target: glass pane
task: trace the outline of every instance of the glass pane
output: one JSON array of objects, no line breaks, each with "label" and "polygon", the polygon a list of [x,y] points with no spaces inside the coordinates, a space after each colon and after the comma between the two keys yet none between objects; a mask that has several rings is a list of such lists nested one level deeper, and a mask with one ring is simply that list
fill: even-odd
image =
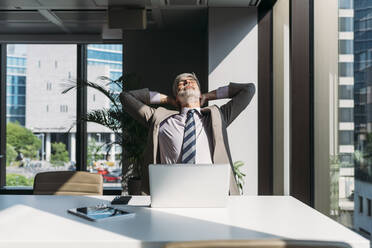
[{"label": "glass pane", "polygon": [[339,55],[349,54],[354,56],[338,56],[339,71],[338,92],[333,92],[338,98],[338,113],[337,134],[334,139],[337,146],[336,151],[337,155],[330,158],[331,204],[331,214],[334,219],[362,235],[372,231],[371,221],[368,215],[368,200],[372,198],[372,90],[372,19],[372,1],[366,0],[339,0],[339,9],[349,9],[354,11],[339,11],[339,32],[354,32],[351,36],[339,35]]},{"label": "glass pane", "polygon": [[339,88],[339,98],[342,99],[354,99],[353,90],[353,86],[351,85],[340,85]]},{"label": "glass pane", "polygon": [[339,108],[339,122],[352,122],[354,121],[353,114],[353,108]]},{"label": "glass pane", "polygon": [[351,131],[339,131],[339,141],[340,145],[353,145],[353,133],[355,132]]},{"label": "glass pane", "polygon": [[[106,126],[88,122],[87,128],[88,132],[88,140],[87,169],[91,172],[96,172],[103,175],[104,183],[104,187],[121,187],[122,172],[121,161],[121,146],[115,143],[118,141],[117,136],[120,135]],[[122,90],[114,83],[110,83],[110,80],[102,80],[100,77],[104,76],[115,81],[122,75],[122,45],[118,44],[92,44],[87,47],[88,61],[88,80],[103,86],[106,90],[111,92],[114,96],[118,96]],[[106,110],[113,106],[108,97],[93,88],[88,87],[87,106],[89,112],[96,110]]]},{"label": "glass pane", "polygon": [[[70,170],[75,169],[75,129],[71,129],[76,119],[76,93],[61,94],[69,74],[76,78],[76,45],[29,45],[13,44],[7,46],[7,111],[6,116],[7,120],[6,141],[6,186],[33,186],[33,179],[38,172],[45,171]],[[58,63],[58,68],[54,65]]]},{"label": "glass pane", "polygon": [[352,32],[353,30],[353,18],[351,17],[340,17],[339,20],[339,31],[342,32]]},{"label": "glass pane", "polygon": [[339,65],[339,76],[342,77],[353,77],[354,73],[354,67],[353,63],[349,62],[340,62]]},{"label": "glass pane", "polygon": [[353,1],[355,0],[339,0],[339,8],[342,9],[353,9]]},{"label": "glass pane", "polygon": [[353,54],[353,41],[351,40],[340,40],[339,43],[339,54]]}]

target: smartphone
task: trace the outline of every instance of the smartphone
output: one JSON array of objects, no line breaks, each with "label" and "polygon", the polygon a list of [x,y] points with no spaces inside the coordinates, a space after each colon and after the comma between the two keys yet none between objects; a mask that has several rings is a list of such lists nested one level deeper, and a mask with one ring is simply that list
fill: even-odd
[{"label": "smartphone", "polygon": [[107,206],[102,207],[96,206],[93,207],[82,207],[78,208],[68,209],[68,213],[70,213],[89,220],[92,221],[100,221],[108,219],[112,219],[122,217],[134,217],[135,213],[122,210]]}]

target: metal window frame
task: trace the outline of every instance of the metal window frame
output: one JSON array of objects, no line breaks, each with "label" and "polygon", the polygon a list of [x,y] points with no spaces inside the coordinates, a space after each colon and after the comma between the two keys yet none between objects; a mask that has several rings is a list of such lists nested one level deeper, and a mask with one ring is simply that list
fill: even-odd
[{"label": "metal window frame", "polygon": [[4,188],[6,181],[6,44],[2,43],[0,45],[0,156],[1,154],[0,161],[0,188]]},{"label": "metal window frame", "polygon": [[87,80],[87,44],[77,44],[77,91],[76,98],[77,104],[77,110],[76,114],[77,118],[76,137],[76,171],[87,171],[87,144],[88,146],[87,137],[87,122],[83,118],[87,112],[87,88],[82,82]]}]

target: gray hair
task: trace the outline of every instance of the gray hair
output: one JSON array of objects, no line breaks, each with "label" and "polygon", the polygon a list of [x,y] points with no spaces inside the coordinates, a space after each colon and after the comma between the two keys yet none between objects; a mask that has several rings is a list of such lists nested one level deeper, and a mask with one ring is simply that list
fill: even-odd
[{"label": "gray hair", "polygon": [[181,78],[189,77],[193,79],[197,82],[199,89],[200,90],[201,90],[199,81],[194,72],[190,73],[182,73],[176,76],[175,80],[174,81],[172,89],[174,97],[176,98],[177,97],[177,93],[178,83],[180,82]]}]

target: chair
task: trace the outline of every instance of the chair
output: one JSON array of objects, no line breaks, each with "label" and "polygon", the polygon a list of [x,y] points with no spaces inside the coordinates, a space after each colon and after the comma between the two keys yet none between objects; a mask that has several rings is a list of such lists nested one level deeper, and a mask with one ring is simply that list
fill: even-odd
[{"label": "chair", "polygon": [[102,175],[87,172],[75,171],[57,171],[55,172],[44,172],[38,173],[35,177],[34,182],[33,193],[36,195],[103,195],[103,180]]},{"label": "chair", "polygon": [[165,248],[351,248],[351,246],[345,243],[340,242],[324,241],[300,240],[291,240],[269,239],[263,239],[259,240],[226,240],[204,241],[199,241],[179,242],[169,243],[165,245]]}]

